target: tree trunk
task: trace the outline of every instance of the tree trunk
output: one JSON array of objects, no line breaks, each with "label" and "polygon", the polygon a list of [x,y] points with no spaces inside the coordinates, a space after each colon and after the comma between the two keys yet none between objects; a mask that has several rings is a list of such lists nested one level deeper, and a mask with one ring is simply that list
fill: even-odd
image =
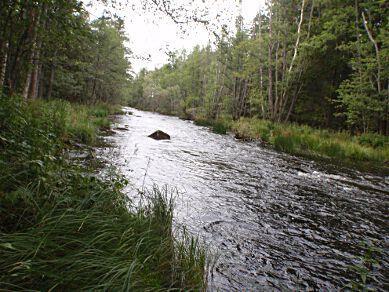
[{"label": "tree trunk", "polygon": [[284,122],[288,122],[290,118],[292,112],[294,108],[294,106],[299,94],[300,94],[302,88],[302,84],[300,84],[298,89],[295,93],[293,97],[290,105],[289,108],[288,112],[285,118]]},{"label": "tree trunk", "polygon": [[8,42],[9,41],[5,40],[1,47],[1,51],[0,66],[0,94],[4,85],[6,69],[7,65],[8,57]]},{"label": "tree trunk", "polygon": [[368,27],[368,25],[364,12],[362,12],[363,22],[364,27],[367,33],[370,40],[373,44],[375,49],[376,54],[377,68],[377,86],[378,92],[380,95],[381,91],[381,65],[379,48],[376,40],[374,39],[372,34]]},{"label": "tree trunk", "polygon": [[[304,16],[305,0],[302,0],[301,10],[300,14],[300,18],[298,26],[296,42],[294,48],[294,54],[290,66],[286,75],[286,86],[284,91],[280,108],[280,112],[278,121],[282,121],[287,122],[289,119],[294,108],[296,100],[301,91],[303,85],[300,82],[303,71],[302,65],[298,71],[298,76],[296,79],[296,81],[298,88],[293,96],[289,106],[288,113],[287,111],[286,115],[284,119],[284,114],[287,108],[289,98],[286,97],[287,91],[289,89],[290,75],[292,71],[295,60],[297,56],[299,46],[301,37],[301,28]],[[310,37],[311,25],[313,14],[314,4],[314,0],[312,0],[312,4],[311,6],[309,18],[307,35],[307,39]]]},{"label": "tree trunk", "polygon": [[273,81],[272,60],[272,52],[273,48],[272,39],[272,5],[269,12],[269,34],[268,55],[268,101],[270,114],[270,118],[272,119],[274,118],[273,113]]},{"label": "tree trunk", "polygon": [[40,73],[40,58],[41,40],[37,46],[36,45],[36,50],[34,56],[34,62],[33,60],[34,65],[31,76],[31,79],[29,92],[28,99],[36,99],[38,94],[39,81]]},{"label": "tree trunk", "polygon": [[30,52],[30,54],[28,58],[28,65],[29,67],[27,71],[27,76],[25,81],[23,93],[23,98],[28,99],[30,91],[30,87],[31,85],[34,66],[34,60],[36,52],[36,47],[37,29],[38,23],[39,13],[37,12],[35,7],[32,7],[30,13],[30,17],[31,21],[29,26],[28,33],[31,45]]},{"label": "tree trunk", "polygon": [[48,99],[50,99],[52,95],[53,86],[55,74],[55,66],[53,62],[51,65],[50,71],[50,75],[48,87],[46,97]]},{"label": "tree trunk", "polygon": [[263,42],[261,29],[261,17],[259,17],[258,26],[258,31],[259,49],[259,53],[258,57],[259,63],[259,75],[260,85],[259,89],[260,99],[260,108],[263,118],[265,115],[264,101],[263,88],[263,77],[264,79],[263,72],[263,67],[262,58],[263,54],[261,44],[261,42]]},{"label": "tree trunk", "polygon": [[263,67],[261,63],[260,68],[260,96],[261,100],[260,102],[262,117],[266,116],[265,115],[264,101],[263,96]]},{"label": "tree trunk", "polygon": [[278,116],[279,108],[278,110],[279,98],[279,91],[278,93],[279,82],[278,78],[279,78],[278,66],[278,62],[279,44],[280,46],[279,39],[279,33],[277,36],[277,42],[275,54],[275,95],[275,99],[273,109],[274,113],[273,115],[275,119],[278,119],[277,114]]},{"label": "tree trunk", "polygon": [[[34,56],[34,65],[31,78],[31,82],[29,95],[28,99],[36,99],[38,96],[38,92],[40,85],[41,73],[42,63],[40,59],[41,55],[42,42],[42,38],[37,36],[37,32],[35,32],[35,42],[37,43],[36,48],[36,50]],[[46,28],[46,20],[47,8],[46,4],[42,4],[42,11],[37,20],[37,26],[35,29],[36,31],[39,27]],[[44,17],[41,17],[41,13],[42,15]],[[41,19],[41,21],[38,20]]]},{"label": "tree trunk", "polygon": [[302,0],[301,11],[299,24],[298,25],[296,42],[294,48],[294,52],[290,66],[288,71],[291,73],[295,60],[297,56],[300,40],[301,30],[304,14],[305,0]]}]

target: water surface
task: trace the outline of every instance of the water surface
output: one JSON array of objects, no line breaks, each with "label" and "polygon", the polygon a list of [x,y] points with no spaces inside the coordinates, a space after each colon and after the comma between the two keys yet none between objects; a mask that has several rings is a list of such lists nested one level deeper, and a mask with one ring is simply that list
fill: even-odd
[{"label": "water surface", "polygon": [[[176,216],[177,224],[184,224],[192,232],[203,238],[208,245],[218,252],[220,256],[210,281],[210,289],[231,290],[241,290],[245,288],[251,290],[326,290],[341,289],[357,276],[348,269],[358,262],[358,258],[363,252],[361,242],[367,241],[381,249],[380,266],[373,268],[371,287],[383,291],[388,289],[388,256],[387,247],[389,240],[387,229],[388,209],[388,178],[364,173],[337,166],[332,166],[276,152],[253,143],[241,142],[228,135],[214,134],[204,127],[198,127],[191,122],[158,114],[129,109],[133,114],[118,117],[118,124],[129,128],[108,138],[116,147],[103,153],[132,183],[127,189],[129,197],[136,195],[136,190],[156,184],[176,187],[180,194],[177,201]],[[167,132],[172,138],[168,141],[157,141],[146,137],[157,129]]]}]

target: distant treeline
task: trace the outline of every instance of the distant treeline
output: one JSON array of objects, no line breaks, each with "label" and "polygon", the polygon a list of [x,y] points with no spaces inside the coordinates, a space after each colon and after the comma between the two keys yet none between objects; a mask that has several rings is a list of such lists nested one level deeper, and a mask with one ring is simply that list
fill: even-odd
[{"label": "distant treeline", "polygon": [[29,0],[16,0],[12,1],[0,1],[0,88],[3,93],[23,95],[27,99],[44,98],[48,99],[52,97],[85,102],[117,102],[123,97],[128,87],[128,73],[129,63],[126,58],[127,53],[124,44],[123,21],[119,19],[100,18],[90,22],[81,2],[73,0],[37,1]]},{"label": "distant treeline", "polygon": [[388,119],[388,95],[389,53],[388,4],[383,1],[359,0],[273,0],[268,2],[267,9],[256,16],[250,29],[245,29],[242,17],[236,18],[236,34],[230,35],[224,30],[217,38],[215,46],[195,47],[191,53],[179,52],[171,54],[169,63],[154,71],[142,70],[132,84],[131,105],[172,114],[199,115],[211,120],[226,115],[236,120],[242,117],[257,117],[279,122],[297,122],[319,127],[351,130],[356,133],[373,131],[383,134],[389,134]]}]

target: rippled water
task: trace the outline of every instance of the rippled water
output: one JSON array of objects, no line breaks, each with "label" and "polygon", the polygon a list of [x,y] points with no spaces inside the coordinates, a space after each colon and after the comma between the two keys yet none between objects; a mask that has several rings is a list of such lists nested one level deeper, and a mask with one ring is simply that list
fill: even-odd
[{"label": "rippled water", "polygon": [[[195,126],[191,122],[172,117],[130,109],[133,114],[118,117],[118,124],[128,127],[128,131],[121,131],[108,138],[117,146],[112,150],[105,150],[104,155],[128,177],[133,185],[128,188],[129,197],[135,195],[134,189],[146,186],[167,184],[176,187],[180,194],[177,204],[176,221],[186,225],[194,233],[205,239],[206,243],[218,252],[220,256],[210,281],[210,289],[239,290],[246,288],[250,290],[326,290],[341,289],[357,276],[348,267],[358,263],[358,258],[362,253],[361,242],[368,241],[381,249],[380,266],[374,268],[372,274],[375,279],[370,287],[382,290],[388,290],[388,250],[389,237],[387,231],[389,182],[387,178],[362,173],[344,168],[326,165],[284,154],[260,146],[254,143],[241,142],[230,136],[211,133],[207,128]],[[158,129],[171,134],[171,141],[156,141],[146,136]]]}]

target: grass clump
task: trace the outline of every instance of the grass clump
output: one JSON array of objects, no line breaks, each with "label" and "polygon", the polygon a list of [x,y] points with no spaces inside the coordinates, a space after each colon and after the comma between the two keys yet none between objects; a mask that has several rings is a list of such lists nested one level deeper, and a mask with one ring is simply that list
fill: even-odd
[{"label": "grass clump", "polygon": [[228,130],[229,132],[230,126],[230,120],[226,119],[224,119],[210,120],[203,117],[197,117],[194,119],[194,123],[199,126],[202,126],[211,128],[214,133],[221,134],[226,134]]},{"label": "grass clump", "polygon": [[86,106],[88,110],[88,115],[91,116],[99,118],[104,118],[110,115],[124,114],[123,113],[123,112],[120,105],[115,105],[104,103],[99,103],[95,104]]},{"label": "grass clump", "polygon": [[295,150],[297,144],[296,137],[288,135],[282,136],[283,135],[278,135],[277,137],[276,135],[273,141],[275,149],[277,149],[277,150],[289,153],[293,153]]},{"label": "grass clump", "polygon": [[205,118],[199,117],[194,120],[194,123],[199,126],[209,127],[212,126],[212,121],[209,120]]},{"label": "grass clump", "polygon": [[224,121],[222,120],[218,120],[214,122],[212,126],[212,130],[214,133],[221,134],[226,134],[229,129],[229,127],[227,123]]},{"label": "grass clump", "polygon": [[[146,202],[135,211],[130,211],[131,201],[120,191],[127,181],[115,174],[109,179],[101,179],[93,174],[93,170],[65,159],[68,139],[82,139],[79,133],[88,126],[91,130],[98,131],[93,122],[93,117],[87,107],[74,105],[61,101],[39,101],[27,102],[15,97],[2,97],[0,102],[0,286],[6,290],[114,290],[200,290],[205,288],[206,255],[199,243],[188,236],[175,239],[172,229],[173,201],[166,191],[155,189],[149,192]],[[90,124],[86,123],[85,117],[89,117]],[[90,138],[85,138],[85,142],[91,142]]]}]

